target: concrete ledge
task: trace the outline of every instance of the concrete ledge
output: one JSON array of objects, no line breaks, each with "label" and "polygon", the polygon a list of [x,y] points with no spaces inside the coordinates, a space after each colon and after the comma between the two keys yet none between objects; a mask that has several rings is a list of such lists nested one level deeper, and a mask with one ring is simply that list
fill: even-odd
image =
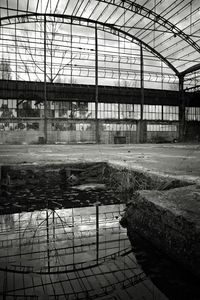
[{"label": "concrete ledge", "polygon": [[164,191],[153,191],[145,190],[139,191],[135,197],[131,200],[121,221],[122,226],[127,227],[130,239],[134,238],[134,232],[136,232],[181,264],[196,275],[200,276],[200,187],[196,185],[192,185],[186,187],[176,188]]}]

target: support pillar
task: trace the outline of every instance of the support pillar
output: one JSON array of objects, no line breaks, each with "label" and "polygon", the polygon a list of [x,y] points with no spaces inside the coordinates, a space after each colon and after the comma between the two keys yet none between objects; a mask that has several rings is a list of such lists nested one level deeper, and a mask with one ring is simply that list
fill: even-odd
[{"label": "support pillar", "polygon": [[46,86],[47,88],[46,81],[46,16],[44,16],[44,143],[46,144],[48,139],[47,132],[47,121],[48,123],[47,116],[47,91]]},{"label": "support pillar", "polygon": [[70,82],[72,86],[73,83],[73,67],[72,69],[73,57],[72,53],[73,39],[72,24],[72,20],[71,18],[70,29],[70,48],[71,46],[70,53],[70,60],[71,62],[70,67],[71,65],[70,70]]},{"label": "support pillar", "polygon": [[47,256],[47,261],[48,271],[50,274],[50,258],[51,260],[50,255],[50,241],[49,226],[49,214],[48,209],[48,205],[47,203],[46,214],[46,240]]},{"label": "support pillar", "polygon": [[96,261],[98,265],[99,255],[99,204],[98,200],[95,204],[96,208]]},{"label": "support pillar", "polygon": [[185,105],[184,88],[183,84],[184,82],[184,78],[185,77],[181,76],[179,78],[179,97],[180,101],[179,108],[179,141],[184,141],[185,135],[186,124],[185,121]]},{"label": "support pillar", "polygon": [[145,129],[145,125],[143,117],[144,103],[144,67],[143,52],[143,48],[141,43],[140,48],[140,84],[141,94],[140,111],[140,119],[138,123],[139,137],[139,141],[140,143],[144,143],[145,141],[145,134],[146,130]]},{"label": "support pillar", "polygon": [[96,144],[99,144],[99,128],[98,111],[98,40],[97,23],[95,26],[95,132]]},{"label": "support pillar", "polygon": [[[18,78],[18,54],[17,50],[18,52],[17,41],[17,25],[15,21],[15,82],[16,80],[15,85],[16,92],[18,95],[18,82],[17,84]],[[19,100],[18,102],[18,98],[16,101],[16,111],[17,117],[19,117],[18,108],[19,105],[18,104]]]}]

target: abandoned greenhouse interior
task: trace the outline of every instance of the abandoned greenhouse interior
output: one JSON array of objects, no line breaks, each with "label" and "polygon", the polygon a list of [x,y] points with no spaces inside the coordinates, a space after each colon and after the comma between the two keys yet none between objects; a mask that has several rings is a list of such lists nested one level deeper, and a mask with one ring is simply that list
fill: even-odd
[{"label": "abandoned greenhouse interior", "polygon": [[200,144],[200,2],[195,0],[0,0],[0,300],[34,299],[67,300],[88,299],[125,300],[199,300],[200,296]]}]

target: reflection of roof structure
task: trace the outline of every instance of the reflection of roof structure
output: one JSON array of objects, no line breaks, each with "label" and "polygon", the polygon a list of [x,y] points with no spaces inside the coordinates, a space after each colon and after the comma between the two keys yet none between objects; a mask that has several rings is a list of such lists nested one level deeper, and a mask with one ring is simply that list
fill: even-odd
[{"label": "reflection of roof structure", "polygon": [[[58,28],[47,26],[47,34],[52,34],[47,41],[47,47],[53,46],[53,54],[59,57],[59,53],[54,46],[60,42],[60,59],[54,60],[55,73],[53,77],[49,76],[49,80],[55,79],[61,64],[61,59],[66,72],[70,72],[71,67],[74,71],[73,78],[80,77],[94,77],[93,65],[94,57],[94,30],[80,28],[78,24],[92,28],[96,26],[99,32],[99,77],[105,79],[138,81],[138,69],[140,52],[138,45],[143,45],[144,50],[145,82],[171,83],[170,89],[174,89],[174,84],[178,83],[176,75],[184,75],[188,72],[195,72],[195,80],[189,81],[187,86],[193,86],[197,83],[198,79],[200,44],[199,25],[199,17],[200,5],[199,1],[176,1],[168,0],[162,1],[156,0],[152,1],[108,0],[83,0],[79,1],[49,0],[36,0],[17,1],[5,0],[1,2],[2,27],[1,32],[3,37],[5,33],[4,28],[12,27],[16,22],[15,33],[10,31],[10,40],[16,40],[15,35],[19,36],[19,31],[26,27],[26,35],[22,34],[12,46],[18,48],[18,53],[15,58],[22,62],[18,69],[18,78],[26,79],[24,74],[31,80],[41,80],[40,75],[36,78],[31,75],[34,63],[30,64],[30,60],[37,60],[37,69],[43,71],[39,60],[35,58],[35,52],[39,46],[39,34],[33,34],[33,20],[39,23],[44,20],[51,23],[60,24]],[[79,29],[73,31],[73,39],[70,46],[70,29],[66,26],[72,23]],[[67,50],[62,42],[67,41],[72,53],[67,58]],[[35,25],[35,32],[43,31],[42,26],[39,30]],[[14,64],[12,54],[10,54],[11,65]],[[29,58],[25,58],[24,50],[29,54]],[[83,60],[92,61],[89,65]],[[133,42],[131,47],[127,40]],[[24,27],[17,23],[25,23]],[[62,69],[58,75],[62,77]],[[32,22],[30,26],[26,23]],[[35,37],[35,44],[32,42]],[[9,39],[9,34],[5,42]],[[28,42],[23,39],[28,38]]]},{"label": "reflection of roof structure", "polygon": [[[126,230],[121,228],[117,218],[124,205],[111,206],[100,206],[99,211],[99,227],[98,234],[99,246],[96,245],[97,241],[96,215],[95,206],[87,207],[87,213],[84,208],[77,208],[57,210],[48,210],[23,213],[2,216],[2,232],[0,242],[2,252],[0,252],[0,260],[3,265],[0,269],[6,269],[14,272],[23,273],[36,273],[40,274],[61,273],[76,271],[102,264],[106,261],[114,259],[120,255],[124,256],[132,252],[129,241],[126,234]],[[5,267],[5,252],[7,260]],[[13,228],[15,232],[13,235]]]},{"label": "reflection of roof structure", "polygon": [[[105,296],[115,299],[116,291],[120,296],[120,289],[123,289],[127,299],[132,299],[131,295],[137,288],[143,296],[144,295],[151,297],[155,292],[158,296],[161,294],[148,278],[138,265],[126,234],[126,229],[121,228],[115,216],[118,215],[123,206],[99,206],[99,230],[97,233],[96,223],[95,207],[80,208],[57,210],[36,211],[29,213],[23,213],[1,216],[1,245],[0,258],[1,264],[0,271],[1,277],[4,270],[10,271],[6,273],[8,284],[1,287],[0,294],[13,299],[42,299],[38,296],[44,297],[48,295],[48,299],[70,299],[76,297],[76,299],[94,299]],[[97,234],[99,238],[99,242],[97,247]],[[5,252],[7,254],[5,263]]]}]

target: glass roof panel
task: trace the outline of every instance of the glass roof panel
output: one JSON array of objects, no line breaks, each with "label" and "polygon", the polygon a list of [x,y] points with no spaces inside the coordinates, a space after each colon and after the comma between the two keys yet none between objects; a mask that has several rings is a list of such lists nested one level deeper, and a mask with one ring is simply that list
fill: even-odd
[{"label": "glass roof panel", "polygon": [[[152,55],[153,51],[157,52],[177,69],[179,73],[199,63],[200,59],[200,0],[189,1],[173,0],[137,0],[133,1],[129,0],[34,0],[1,0],[0,7],[1,17],[9,17],[16,15],[35,13],[49,14],[50,13],[78,17],[75,24],[83,23],[80,18],[91,19],[93,23],[84,23],[86,25],[90,25],[93,29],[73,25],[73,33],[82,36],[88,37],[91,42],[91,37],[94,37],[94,22],[109,23],[109,26],[114,26],[138,39],[147,46],[151,47],[151,51],[148,55]],[[128,60],[134,61],[132,54],[126,52],[130,46],[124,40],[120,42],[120,48],[117,37],[111,35],[116,47],[116,51],[122,51],[124,42],[124,54],[118,53],[122,69],[121,74],[126,74],[125,78],[131,74],[127,72]],[[8,20],[6,27],[10,26],[9,30],[5,28],[0,31],[4,33],[2,37],[3,42],[1,52],[6,48],[8,43],[13,44],[14,33],[10,33],[14,28]],[[113,58],[112,49],[106,46],[106,42],[103,38],[107,33],[100,33],[100,29],[105,29],[99,27],[99,35],[102,45],[105,44],[105,49],[99,54],[108,66],[109,62],[104,58],[110,54],[111,60],[117,60],[117,57]],[[146,69],[149,72],[155,73],[156,66],[160,66],[161,61],[155,56],[153,56],[154,63],[145,57]],[[64,36],[65,26],[59,24],[56,34],[56,38],[59,39],[59,32]],[[168,77],[169,72],[173,73],[165,63],[164,71]],[[27,30],[34,30],[34,26],[30,25],[23,26]],[[76,67],[79,65],[84,65],[81,57],[78,65],[76,57]],[[91,50],[93,43],[88,42],[87,48]],[[39,35],[43,36],[41,32],[33,32],[35,36]],[[9,37],[6,43],[6,29]],[[60,52],[65,52],[62,44]],[[18,27],[18,34],[23,35]],[[134,52],[138,46],[133,45]],[[116,67],[112,66],[111,74]],[[137,63],[134,64],[137,72]],[[68,35],[70,30],[66,29]],[[31,39],[30,33],[28,38]],[[36,49],[36,45],[32,47]]]}]

